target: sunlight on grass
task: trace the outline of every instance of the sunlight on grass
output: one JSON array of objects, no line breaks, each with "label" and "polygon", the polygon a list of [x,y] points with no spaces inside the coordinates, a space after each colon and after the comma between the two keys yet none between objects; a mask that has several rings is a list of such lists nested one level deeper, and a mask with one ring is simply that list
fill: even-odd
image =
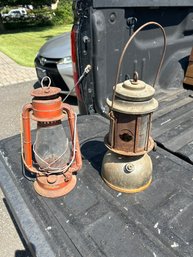
[{"label": "sunlight on grass", "polygon": [[34,59],[39,49],[46,41],[52,37],[71,30],[71,25],[65,25],[67,26],[62,26],[47,28],[38,28],[32,31],[23,31],[21,32],[4,34],[0,35],[0,51],[1,51],[7,55],[19,64],[25,66],[33,67],[34,65]]}]

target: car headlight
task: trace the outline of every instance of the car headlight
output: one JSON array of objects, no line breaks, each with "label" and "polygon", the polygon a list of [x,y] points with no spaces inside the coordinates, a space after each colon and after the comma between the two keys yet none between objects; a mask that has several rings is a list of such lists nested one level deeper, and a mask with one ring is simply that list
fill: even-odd
[{"label": "car headlight", "polygon": [[40,63],[43,67],[47,61],[46,58],[42,57],[40,57],[39,61],[40,59]]},{"label": "car headlight", "polygon": [[72,62],[71,56],[66,56],[68,57],[65,57],[59,60],[58,63],[59,64],[68,64]]}]

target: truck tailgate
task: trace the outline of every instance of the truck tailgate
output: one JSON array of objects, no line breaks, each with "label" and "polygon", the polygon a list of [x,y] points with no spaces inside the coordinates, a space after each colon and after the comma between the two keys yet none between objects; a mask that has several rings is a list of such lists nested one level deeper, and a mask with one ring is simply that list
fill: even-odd
[{"label": "truck tailgate", "polygon": [[1,177],[0,182],[8,203],[19,227],[33,255],[38,257],[67,256],[81,256],[88,257],[101,256],[138,257],[193,256],[193,225],[192,221],[193,205],[193,178],[192,165],[172,152],[179,152],[190,158],[191,154],[191,112],[193,104],[188,91],[172,91],[168,92],[161,91],[157,96],[160,100],[160,109],[154,114],[153,133],[157,141],[167,149],[163,149],[158,146],[156,152],[151,152],[153,164],[153,182],[147,190],[136,194],[122,194],[108,188],[99,175],[103,156],[106,150],[102,140],[108,129],[108,121],[98,115],[88,116],[81,116],[77,119],[83,159],[83,169],[77,174],[78,182],[76,188],[67,196],[56,199],[47,199],[39,196],[35,193],[32,183],[23,177],[20,153],[20,137],[18,136],[6,139],[0,142],[1,159],[0,164]]}]

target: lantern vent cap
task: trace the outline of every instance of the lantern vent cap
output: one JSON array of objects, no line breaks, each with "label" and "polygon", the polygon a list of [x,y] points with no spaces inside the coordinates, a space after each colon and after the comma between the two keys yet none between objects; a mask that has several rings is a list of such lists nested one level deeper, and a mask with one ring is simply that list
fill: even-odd
[{"label": "lantern vent cap", "polygon": [[[46,76],[42,78],[41,83],[41,87],[38,88],[33,90],[31,93],[31,96],[37,97],[41,97],[43,98],[45,97],[49,97],[57,95],[61,92],[61,89],[57,87],[51,87],[51,78],[48,76]],[[48,82],[48,84],[46,87],[45,82]]]},{"label": "lantern vent cap", "polygon": [[127,80],[122,83],[117,84],[116,89],[116,96],[120,98],[125,100],[138,101],[145,101],[151,99],[155,93],[155,89],[151,86],[145,83],[144,81],[140,80]]},{"label": "lantern vent cap", "polygon": [[39,87],[41,88],[34,89],[31,93],[32,96],[37,97],[48,97],[52,96],[57,95],[61,92],[61,89],[56,87]]}]

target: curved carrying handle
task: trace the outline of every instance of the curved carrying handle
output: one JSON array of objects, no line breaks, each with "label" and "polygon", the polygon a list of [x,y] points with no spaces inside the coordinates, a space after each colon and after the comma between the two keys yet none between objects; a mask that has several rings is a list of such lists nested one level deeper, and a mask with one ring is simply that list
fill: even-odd
[{"label": "curved carrying handle", "polygon": [[154,25],[158,26],[161,30],[163,34],[164,41],[164,45],[162,53],[162,55],[158,69],[156,75],[153,85],[153,87],[154,87],[158,78],[158,74],[159,75],[165,54],[166,50],[166,34],[164,29],[159,23],[152,21],[146,23],[137,29],[132,35],[127,42],[122,52],[121,56],[119,60],[117,72],[115,85],[113,90],[112,103],[111,107],[110,108],[109,112],[110,114],[113,109],[113,104],[114,104],[116,88],[118,81],[120,70],[125,53],[128,47],[133,39],[143,28],[148,26],[150,25]]},{"label": "curved carrying handle", "polygon": [[[82,166],[82,160],[80,148],[78,136],[78,133],[75,120],[75,114],[70,105],[63,103],[62,106],[63,110],[67,113],[68,117],[69,126],[70,128],[70,132],[72,140],[72,146],[75,151],[73,154],[74,155],[75,153],[75,163],[73,160],[72,164],[69,169],[70,172],[74,172],[79,170]],[[74,148],[75,146],[75,150]]]}]

